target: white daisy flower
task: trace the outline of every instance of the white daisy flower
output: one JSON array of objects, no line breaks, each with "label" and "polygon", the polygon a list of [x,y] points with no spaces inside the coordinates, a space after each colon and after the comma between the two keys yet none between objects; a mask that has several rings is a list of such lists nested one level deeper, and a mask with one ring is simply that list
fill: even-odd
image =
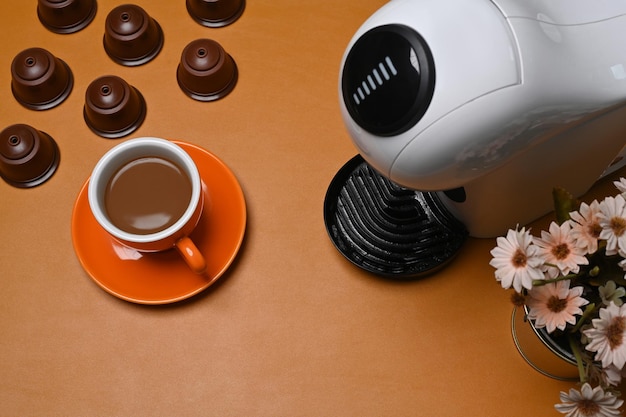
[{"label": "white daisy flower", "polygon": [[600,224],[602,228],[599,238],[607,241],[606,250],[607,255],[614,255],[619,253],[626,254],[626,200],[620,194],[615,197],[606,197],[600,204],[600,211],[598,214]]},{"label": "white daisy flower", "polygon": [[496,280],[501,282],[502,287],[506,289],[513,287],[517,292],[521,292],[522,288],[531,289],[533,280],[542,280],[545,278],[541,268],[543,261],[537,254],[537,247],[532,244],[533,239],[529,232],[523,228],[520,230],[509,230],[506,237],[497,237],[497,246],[490,252],[493,257],[489,264],[496,269],[495,274]]},{"label": "white daisy flower", "polygon": [[572,223],[572,229],[571,234],[576,243],[576,245],[582,248],[585,248],[587,253],[595,253],[598,249],[598,241],[602,228],[599,222],[598,214],[600,210],[598,201],[594,200],[591,204],[581,203],[579,210],[569,213]]},{"label": "white daisy flower", "polygon": [[608,385],[615,386],[615,387],[619,386],[622,380],[625,375],[626,371],[625,369],[619,369],[613,365],[609,366],[609,367],[602,369],[603,373],[603,377],[601,381]]},{"label": "white daisy flower", "polygon": [[603,368],[607,368],[612,364],[621,370],[626,363],[626,305],[618,306],[612,302],[607,307],[599,309],[599,317],[592,320],[593,327],[582,331],[589,340],[589,342],[586,346],[587,351],[595,352],[595,360],[601,361]]},{"label": "white daisy flower", "polygon": [[556,410],[568,417],[618,417],[622,415],[619,409],[624,401],[616,397],[611,392],[606,392],[599,386],[592,389],[588,383],[584,383],[580,392],[574,389],[570,389],[569,393],[561,392],[560,397],[561,403],[555,405]]},{"label": "white daisy flower", "polygon": [[570,289],[570,281],[566,280],[535,287],[528,291],[527,304],[529,308],[528,318],[534,320],[535,327],[540,328],[545,327],[549,334],[556,329],[564,330],[568,323],[573,325],[577,322],[575,315],[581,315],[583,312],[580,307],[590,302],[580,296],[583,291],[583,287],[575,287]]},{"label": "white daisy flower", "polygon": [[564,276],[570,273],[578,273],[581,265],[588,265],[588,260],[585,256],[585,249],[577,246],[571,233],[572,228],[570,222],[565,222],[559,226],[556,222],[552,222],[549,227],[549,232],[541,231],[541,238],[534,238],[534,244],[538,246],[539,250],[538,254],[543,257],[545,263],[556,266],[556,268],[549,266],[544,268],[550,278],[556,278],[561,272]]},{"label": "white daisy flower", "polygon": [[626,199],[626,179],[622,177],[618,181],[614,181],[613,183],[615,186]]}]

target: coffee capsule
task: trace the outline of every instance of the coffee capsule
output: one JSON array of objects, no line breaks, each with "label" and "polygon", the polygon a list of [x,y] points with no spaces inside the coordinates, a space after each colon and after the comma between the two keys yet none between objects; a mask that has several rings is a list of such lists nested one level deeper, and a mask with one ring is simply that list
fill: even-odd
[{"label": "coffee capsule", "polygon": [[146,104],[144,98],[138,90],[119,77],[115,76],[103,76],[93,81],[88,87],[85,94],[84,115],[85,122],[92,131],[100,136],[107,138],[120,138],[133,132],[143,123],[146,113]]},{"label": "coffee capsule", "polygon": [[12,61],[11,70],[12,77],[11,86],[12,92],[16,100],[25,107],[34,110],[46,110],[58,105],[68,97],[73,87],[73,75],[68,65],[60,59],[54,56],[47,50],[40,48],[29,48],[19,53]]},{"label": "coffee capsule", "polygon": [[234,89],[238,76],[238,71],[235,62],[229,54],[225,52],[221,45],[215,41],[208,39],[199,39],[193,41],[186,46],[182,53],[181,60],[177,69],[177,81],[183,92],[193,99],[200,101],[211,101],[219,99],[227,95]]},{"label": "coffee capsule", "polygon": [[186,6],[189,14],[195,21],[204,26],[211,27],[220,27],[228,25],[237,20],[242,14],[245,8],[245,0],[186,0]]},{"label": "coffee capsule", "polygon": [[20,188],[30,188],[41,184],[46,181],[55,173],[60,161],[60,154],[57,143],[47,133],[37,130],[27,124],[14,124],[4,129],[0,134],[0,175],[8,184]]},{"label": "coffee capsule", "polygon": [[97,10],[97,4],[96,0],[38,0],[37,13],[40,22],[50,31],[61,34],[69,34],[79,31],[89,25],[94,18]]},{"label": "coffee capsule", "polygon": [[128,4],[116,7],[108,14],[105,22],[104,49],[110,58],[121,65],[130,66],[138,66],[148,62],[158,55],[164,43],[163,31],[157,21],[149,16],[144,9],[136,5]]}]

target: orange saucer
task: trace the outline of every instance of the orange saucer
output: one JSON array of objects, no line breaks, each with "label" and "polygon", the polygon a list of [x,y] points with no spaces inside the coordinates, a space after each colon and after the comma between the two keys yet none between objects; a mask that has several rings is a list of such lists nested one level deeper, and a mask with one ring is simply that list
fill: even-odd
[{"label": "orange saucer", "polygon": [[144,304],[167,304],[188,298],[211,286],[230,266],[241,246],[245,232],[246,222],[246,208],[244,196],[238,181],[226,165],[211,153],[197,146],[185,142],[173,141],[184,149],[196,163],[202,179],[205,198],[203,211],[199,224],[190,236],[207,261],[207,271],[203,276],[193,273],[176,250],[153,253],[142,253],[119,244],[97,223],[90,210],[87,196],[88,180],[83,186],[76,200],[72,215],[72,238],[75,251],[84,269],[99,286],[111,294],[127,301]]}]

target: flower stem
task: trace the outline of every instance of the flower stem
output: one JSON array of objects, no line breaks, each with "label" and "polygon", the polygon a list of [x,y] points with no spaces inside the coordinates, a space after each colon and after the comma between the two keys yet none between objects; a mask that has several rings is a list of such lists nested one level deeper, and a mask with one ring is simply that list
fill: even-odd
[{"label": "flower stem", "polygon": [[592,304],[587,305],[585,309],[585,310],[576,324],[570,331],[571,335],[578,332],[580,328],[595,311],[595,303],[590,303]]},{"label": "flower stem", "polygon": [[571,350],[575,357],[579,374],[579,378],[581,383],[587,382],[587,377],[581,353],[578,345],[574,339],[573,333],[568,336],[568,339]]},{"label": "flower stem", "polygon": [[570,279],[580,276],[577,274],[567,274],[569,275],[562,276],[555,278],[551,279],[539,280],[533,280],[532,283],[533,286],[541,286],[546,285],[550,283],[553,283],[566,280],[572,280]]}]

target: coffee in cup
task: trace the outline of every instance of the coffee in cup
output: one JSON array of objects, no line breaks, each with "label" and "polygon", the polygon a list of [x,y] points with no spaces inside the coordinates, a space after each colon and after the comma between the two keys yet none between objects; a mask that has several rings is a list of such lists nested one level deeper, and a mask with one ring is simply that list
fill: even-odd
[{"label": "coffee in cup", "polygon": [[203,205],[202,187],[198,170],[190,156],[178,145],[163,139],[147,137],[128,140],[114,147],[105,154],[96,165],[89,180],[88,197],[91,210],[99,224],[110,234],[124,245],[140,251],[150,252],[161,251],[176,247],[194,272],[202,274],[206,269],[206,261],[189,236],[199,221]]},{"label": "coffee in cup", "polygon": [[131,161],[119,168],[109,180],[105,192],[104,198],[106,213],[113,224],[126,232],[143,235],[160,232],[170,226],[183,215],[191,199],[192,189],[191,182],[183,170],[176,163],[160,157],[146,156]]}]

